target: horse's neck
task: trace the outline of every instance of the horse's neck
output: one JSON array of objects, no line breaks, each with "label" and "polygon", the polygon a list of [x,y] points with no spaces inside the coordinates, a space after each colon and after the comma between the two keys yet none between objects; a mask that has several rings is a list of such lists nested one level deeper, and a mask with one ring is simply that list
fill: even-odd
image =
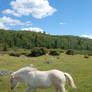
[{"label": "horse's neck", "polygon": [[35,71],[33,67],[32,69],[27,67],[28,68],[24,68],[19,70],[14,73],[18,80],[21,81],[25,81],[23,80],[27,79],[28,73],[34,71]]},{"label": "horse's neck", "polygon": [[25,78],[27,74],[28,73],[24,73],[16,72],[15,75],[15,79],[16,77],[17,81],[22,82],[24,82]]},{"label": "horse's neck", "polygon": [[19,81],[23,80],[21,81],[23,81],[27,79],[29,71],[30,72],[37,71],[37,69],[28,67],[25,67],[15,72],[14,73],[14,74],[18,80]]}]

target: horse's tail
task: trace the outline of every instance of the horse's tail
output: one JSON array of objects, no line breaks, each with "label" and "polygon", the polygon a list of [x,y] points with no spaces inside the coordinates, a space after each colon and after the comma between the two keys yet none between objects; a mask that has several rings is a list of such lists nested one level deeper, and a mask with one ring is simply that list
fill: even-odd
[{"label": "horse's tail", "polygon": [[67,77],[69,81],[69,84],[73,87],[71,88],[76,88],[76,84],[75,86],[74,81],[70,74],[66,73],[64,73],[65,77]]}]

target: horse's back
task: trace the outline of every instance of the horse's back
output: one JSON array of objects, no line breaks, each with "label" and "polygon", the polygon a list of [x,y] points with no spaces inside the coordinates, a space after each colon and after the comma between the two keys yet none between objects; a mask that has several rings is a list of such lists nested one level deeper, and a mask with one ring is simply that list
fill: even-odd
[{"label": "horse's back", "polygon": [[40,81],[44,86],[44,84],[47,85],[48,83],[48,86],[53,85],[59,85],[63,83],[65,83],[66,80],[63,72],[55,69],[54,70],[42,71],[36,71],[35,74],[36,72],[36,77],[35,78],[39,81],[40,79]]},{"label": "horse's back", "polygon": [[64,73],[62,71],[56,69],[48,71],[52,74],[56,75],[57,76],[64,76]]},{"label": "horse's back", "polygon": [[66,80],[63,72],[58,70],[50,70],[49,73],[51,79],[54,84],[66,83],[65,82]]},{"label": "horse's back", "polygon": [[47,88],[53,85],[52,84],[52,83],[49,77],[48,76],[48,72],[46,71],[35,71],[28,73],[30,74],[29,77],[30,75],[29,80],[30,78],[29,83],[30,81],[29,85],[33,87],[43,88]]}]

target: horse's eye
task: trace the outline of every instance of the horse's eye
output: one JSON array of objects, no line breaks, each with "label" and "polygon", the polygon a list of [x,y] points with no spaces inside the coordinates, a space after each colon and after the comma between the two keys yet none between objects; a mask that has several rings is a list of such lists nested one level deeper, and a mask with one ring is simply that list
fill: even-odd
[{"label": "horse's eye", "polygon": [[10,82],[12,82],[12,79],[10,79]]},{"label": "horse's eye", "polygon": [[13,82],[13,78],[11,78],[10,80],[11,84]]}]

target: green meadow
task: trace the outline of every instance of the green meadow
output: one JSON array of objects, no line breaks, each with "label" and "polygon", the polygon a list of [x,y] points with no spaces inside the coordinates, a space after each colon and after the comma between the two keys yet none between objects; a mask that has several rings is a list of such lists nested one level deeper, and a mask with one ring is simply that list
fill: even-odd
[{"label": "green meadow", "polygon": [[[73,78],[77,87],[76,89],[71,88],[68,84],[68,81],[66,84],[66,88],[68,91],[69,92],[92,92],[92,59],[91,55],[89,58],[84,58],[84,56],[82,55],[70,55],[62,54],[57,58],[56,56],[52,56],[46,55],[38,57],[28,57],[22,56],[18,57],[10,56],[7,54],[0,54],[0,69],[7,69],[11,71],[15,71],[25,66],[28,66],[30,64],[34,64],[34,66],[38,69],[44,71],[42,70],[58,69],[64,72],[66,72],[72,75]],[[11,92],[10,87],[10,75],[3,75],[5,76],[0,76],[0,92]],[[19,83],[18,87],[16,88],[15,88],[14,92],[24,92],[24,91],[26,88],[27,87],[25,83]],[[44,89],[38,89],[38,92],[55,92],[55,91],[54,87],[50,87],[52,88]],[[47,61],[54,61],[49,64],[47,64]]]}]

